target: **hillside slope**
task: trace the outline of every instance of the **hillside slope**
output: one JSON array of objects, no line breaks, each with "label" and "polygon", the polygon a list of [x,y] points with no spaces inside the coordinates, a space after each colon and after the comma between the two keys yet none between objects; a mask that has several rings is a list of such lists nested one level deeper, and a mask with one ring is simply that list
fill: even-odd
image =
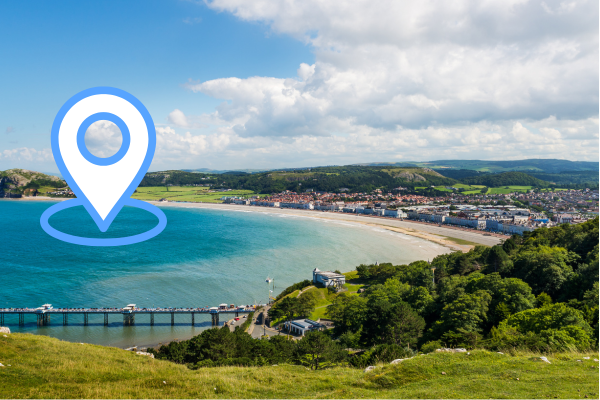
[{"label": "hillside slope", "polygon": [[21,194],[27,191],[35,191],[40,188],[44,187],[51,188],[61,188],[67,186],[66,182],[56,176],[49,175],[39,172],[21,169],[12,169],[4,171],[0,171],[0,197],[3,197],[5,192],[9,192],[13,194]]},{"label": "hillside slope", "polygon": [[541,187],[545,187],[549,186],[549,182],[543,181],[522,172],[504,172],[502,173],[478,176],[467,178],[463,178],[461,181],[466,184],[475,185],[484,185],[490,187],[498,187],[516,185]]},{"label": "hillside slope", "polygon": [[139,187],[174,185],[172,186],[189,185],[210,185],[214,188],[226,188],[244,190],[251,190],[257,193],[269,194],[288,190],[296,192],[304,192],[308,190],[321,191],[338,191],[342,189],[347,189],[351,192],[369,192],[378,188],[389,191],[399,186],[411,187],[437,185],[451,185],[455,183],[454,179],[448,178],[428,168],[368,167],[351,166],[327,167],[309,168],[294,170],[279,170],[250,174],[239,172],[220,174],[208,174],[180,171],[166,171],[147,173]]},{"label": "hillside slope", "polygon": [[598,363],[592,360],[599,355],[571,353],[548,355],[551,365],[541,361],[533,354],[504,355],[483,351],[474,351],[469,354],[434,353],[408,360],[396,365],[385,365],[366,373],[359,369],[339,367],[324,370],[312,371],[301,366],[235,367],[206,368],[191,370],[182,365],[150,358],[120,349],[93,345],[64,342],[48,337],[23,334],[11,334],[6,337],[0,336],[0,362],[6,367],[0,367],[0,398],[316,398],[576,398],[598,398]]}]

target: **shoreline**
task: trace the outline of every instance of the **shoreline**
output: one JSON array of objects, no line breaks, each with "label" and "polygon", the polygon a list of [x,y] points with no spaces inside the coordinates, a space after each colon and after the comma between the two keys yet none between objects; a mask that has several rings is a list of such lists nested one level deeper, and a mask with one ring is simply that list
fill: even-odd
[{"label": "shoreline", "polygon": [[[147,201],[152,204],[163,207],[186,208],[198,208],[229,211],[248,212],[259,212],[280,215],[287,215],[357,224],[385,229],[394,232],[420,238],[443,246],[455,251],[466,252],[473,248],[474,244],[490,246],[500,243],[502,236],[497,235],[491,236],[485,236],[481,233],[466,229],[459,229],[410,221],[397,220],[391,218],[367,216],[358,214],[325,212],[312,210],[290,209],[285,209],[255,206],[247,206],[216,203],[186,203]],[[457,243],[449,238],[459,241],[472,242],[473,244],[466,244]]]},{"label": "shoreline", "polygon": [[[476,245],[492,246],[500,243],[504,236],[496,234],[490,234],[486,236],[481,232],[463,228],[441,226],[420,222],[357,214],[325,212],[316,210],[288,209],[254,206],[248,206],[218,203],[170,202],[162,202],[150,200],[143,200],[158,207],[189,208],[195,208],[243,212],[255,212],[279,215],[286,215],[359,224],[365,226],[376,227],[426,240],[448,248],[453,251],[467,252]],[[16,199],[5,199],[15,201],[65,201],[71,198],[56,198],[41,196],[34,197],[24,197]]]}]

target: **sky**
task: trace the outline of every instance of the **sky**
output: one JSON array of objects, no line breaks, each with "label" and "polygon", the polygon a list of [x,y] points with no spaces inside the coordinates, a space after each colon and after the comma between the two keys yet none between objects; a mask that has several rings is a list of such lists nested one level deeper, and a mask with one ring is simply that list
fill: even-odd
[{"label": "sky", "polygon": [[[57,1],[0,2],[0,169],[21,168],[58,173],[50,147],[50,127],[63,103],[79,91],[96,86],[114,86],[133,94],[147,107],[155,123],[158,147],[150,170],[207,168],[216,169],[260,169],[360,163],[468,159],[501,160],[532,158],[553,158],[594,161],[599,159],[598,124],[599,104],[598,1],[577,0],[523,0],[357,1],[273,0]],[[114,125],[100,121],[88,129],[85,143],[93,154],[106,157],[117,151],[122,136]]]}]

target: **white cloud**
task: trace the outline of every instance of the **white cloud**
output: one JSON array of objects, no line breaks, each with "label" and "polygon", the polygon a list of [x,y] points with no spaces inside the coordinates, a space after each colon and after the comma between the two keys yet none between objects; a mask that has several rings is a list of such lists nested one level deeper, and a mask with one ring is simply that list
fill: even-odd
[{"label": "white cloud", "polygon": [[[193,117],[212,122],[215,135],[229,135],[229,147],[260,146],[262,153],[271,152],[275,161],[277,150],[293,143],[296,154],[330,163],[324,156],[335,157],[336,151],[320,153],[318,142],[345,149],[336,156],[353,161],[345,155],[355,154],[363,162],[371,146],[373,160],[381,160],[393,153],[394,157],[495,158],[503,149],[488,150],[518,142],[519,146],[507,153],[510,158],[536,157],[553,154],[569,158],[598,159],[598,3],[593,1],[476,1],[472,0],[406,2],[386,1],[325,2],[313,0],[258,1],[212,0],[207,5],[218,11],[231,13],[242,20],[265,23],[274,33],[288,34],[314,47],[316,59],[314,65],[300,64],[296,76],[286,79],[270,77],[228,77],[201,82],[187,82],[187,88],[225,101],[212,114]],[[593,145],[584,150],[572,142],[576,138]],[[380,150],[368,140],[385,140],[387,144]],[[419,154],[413,151],[415,145],[429,147],[429,152]],[[184,126],[169,115],[169,120],[176,126]]]},{"label": "white cloud", "polygon": [[186,117],[184,113],[178,109],[174,109],[168,116],[168,120],[171,124],[182,127],[186,127],[188,126],[188,122]]},{"label": "white cloud", "polygon": [[22,148],[8,149],[4,150],[0,152],[0,161],[7,162],[44,162],[53,161],[51,149],[47,148],[48,149],[37,150],[33,148],[21,147]]},{"label": "white cloud", "polygon": [[213,167],[219,169],[346,164],[357,162],[450,159],[484,159],[561,158],[598,161],[598,1],[588,0],[461,0],[381,1],[253,0],[206,0],[209,7],[219,12],[227,12],[244,21],[261,23],[274,33],[292,36],[313,48],[316,61],[298,65],[296,75],[285,78],[265,76],[227,77],[184,84],[189,89],[224,101],[211,113],[201,114],[174,109],[168,116],[169,126],[157,127],[157,149],[152,169]]}]

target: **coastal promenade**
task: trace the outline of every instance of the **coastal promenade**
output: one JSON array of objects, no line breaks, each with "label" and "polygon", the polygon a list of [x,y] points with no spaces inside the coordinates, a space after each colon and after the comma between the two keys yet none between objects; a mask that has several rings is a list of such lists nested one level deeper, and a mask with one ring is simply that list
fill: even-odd
[{"label": "coastal promenade", "polygon": [[284,209],[272,207],[250,206],[228,204],[208,203],[150,202],[158,206],[170,207],[199,208],[247,212],[259,212],[277,215],[288,215],[356,223],[384,228],[396,232],[417,237],[443,245],[454,250],[467,251],[475,244],[492,246],[502,243],[503,236],[497,235],[491,235],[486,232],[451,227],[412,221],[365,215],[336,212],[327,212],[314,210]]},{"label": "coastal promenade", "polygon": [[165,308],[139,308],[132,304],[122,308],[54,308],[49,303],[37,308],[0,308],[0,326],[4,326],[5,315],[18,315],[20,327],[25,324],[25,315],[36,315],[38,326],[45,326],[50,324],[52,316],[61,316],[63,325],[67,327],[69,316],[74,315],[82,315],[84,325],[88,325],[89,315],[104,315],[104,326],[109,326],[109,315],[123,315],[123,325],[134,325],[136,315],[149,315],[150,321],[150,325],[154,326],[154,318],[155,314],[171,314],[171,325],[175,325],[175,315],[187,314],[191,316],[191,325],[195,325],[195,314],[207,314],[211,315],[212,326],[219,326],[219,314],[232,314],[237,317],[240,314],[248,314],[255,311],[255,306],[223,307],[223,305],[216,307],[176,308],[169,307]]}]

